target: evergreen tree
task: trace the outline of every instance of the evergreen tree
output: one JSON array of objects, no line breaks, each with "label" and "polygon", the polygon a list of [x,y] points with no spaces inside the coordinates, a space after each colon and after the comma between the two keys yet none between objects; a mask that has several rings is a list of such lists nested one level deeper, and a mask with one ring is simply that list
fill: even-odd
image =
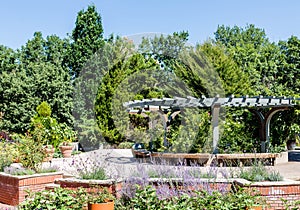
[{"label": "evergreen tree", "polygon": [[15,51],[13,49],[6,47],[2,45],[0,45],[0,73],[4,71],[11,72],[11,71],[16,69],[17,68],[16,59],[17,56]]},{"label": "evergreen tree", "polygon": [[96,11],[96,7],[93,5],[88,6],[87,10],[82,10],[78,13],[77,18],[75,23],[75,27],[72,32],[72,37],[71,35],[72,41],[71,46],[68,53],[68,58],[67,62],[71,72],[72,77],[78,77],[81,71],[83,66],[104,44],[103,33],[103,29],[100,14]]},{"label": "evergreen tree", "polygon": [[214,44],[210,42],[205,43],[196,47],[202,52],[203,52],[207,59],[218,74],[221,79],[222,85],[225,91],[225,94],[228,96],[232,95],[239,96],[247,95],[251,93],[250,88],[250,84],[249,80],[247,76],[242,70],[235,62],[232,58],[226,55],[224,47],[220,45]]}]

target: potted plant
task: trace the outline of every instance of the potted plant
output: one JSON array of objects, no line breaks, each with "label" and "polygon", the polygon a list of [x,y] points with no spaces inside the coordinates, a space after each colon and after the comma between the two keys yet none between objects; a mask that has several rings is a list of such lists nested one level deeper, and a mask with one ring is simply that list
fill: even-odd
[{"label": "potted plant", "polygon": [[43,162],[48,162],[52,160],[54,155],[55,149],[52,145],[44,145],[43,147],[45,154],[45,159],[44,157]]},{"label": "potted plant", "polygon": [[77,134],[74,130],[64,123],[64,124],[61,125],[62,133],[62,142],[59,147],[60,150],[64,158],[70,158],[73,150],[73,146],[72,142],[74,142],[76,138]]},{"label": "potted plant", "polygon": [[95,192],[93,192],[89,194],[87,199],[88,205],[88,210],[113,210],[114,208],[114,196],[109,192],[107,188],[103,188],[101,189],[100,189]]},{"label": "potted plant", "polygon": [[63,137],[63,133],[61,124],[57,122],[56,118],[51,117],[51,113],[52,111],[50,105],[46,102],[45,101],[43,102],[37,106],[36,110],[37,114],[31,119],[30,130],[29,128],[29,133],[37,132],[41,135],[43,142],[44,148],[48,148],[44,150],[47,152],[45,153],[50,153],[52,154],[53,149],[58,148],[59,145],[62,141]]},{"label": "potted plant", "polygon": [[66,158],[70,158],[72,154],[73,147],[71,143],[69,142],[64,141],[66,142],[62,142],[59,147],[59,148],[61,152],[63,157]]}]

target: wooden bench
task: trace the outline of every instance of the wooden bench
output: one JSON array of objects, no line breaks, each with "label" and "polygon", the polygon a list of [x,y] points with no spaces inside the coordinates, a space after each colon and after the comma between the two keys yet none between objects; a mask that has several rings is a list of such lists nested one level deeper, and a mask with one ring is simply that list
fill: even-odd
[{"label": "wooden bench", "polygon": [[153,152],[155,153],[151,153],[150,156],[153,162],[160,163],[164,162],[165,163],[173,164],[178,165],[176,164],[194,165],[192,164],[199,165],[206,165],[209,161],[212,155],[207,153],[163,153]]},{"label": "wooden bench", "polygon": [[259,160],[257,161],[262,161],[271,165],[274,166],[275,162],[275,159],[280,155],[277,153],[245,153],[241,154],[216,154],[216,159],[219,166],[229,165],[230,166],[235,165],[242,166],[248,164],[253,164],[254,161]]}]

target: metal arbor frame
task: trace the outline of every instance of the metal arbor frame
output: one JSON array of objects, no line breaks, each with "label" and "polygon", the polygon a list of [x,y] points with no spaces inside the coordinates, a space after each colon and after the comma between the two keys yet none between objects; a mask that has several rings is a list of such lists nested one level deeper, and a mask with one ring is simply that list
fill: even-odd
[{"label": "metal arbor frame", "polygon": [[[163,110],[172,109],[177,110],[183,108],[195,107],[202,108],[211,108],[212,118],[213,150],[215,151],[217,144],[219,140],[219,116],[221,107],[241,107],[248,108],[259,118],[260,128],[261,150],[263,152],[268,152],[268,147],[270,139],[270,125],[271,119],[277,112],[286,110],[295,105],[300,99],[281,97],[274,97],[276,96],[266,97],[261,96],[253,97],[236,97],[232,96],[223,98],[217,96],[213,98],[205,98],[207,97],[196,98],[188,96],[187,98],[178,98],[180,97],[156,99],[158,98],[151,99],[147,99],[125,102],[124,105],[131,113],[136,111],[137,108],[141,112],[152,110],[155,111],[159,111],[159,113],[164,113]],[[261,110],[262,108],[271,108],[265,115]],[[168,119],[165,115],[162,119]],[[164,122],[165,126],[168,123]],[[164,126],[165,130],[167,128]]]}]

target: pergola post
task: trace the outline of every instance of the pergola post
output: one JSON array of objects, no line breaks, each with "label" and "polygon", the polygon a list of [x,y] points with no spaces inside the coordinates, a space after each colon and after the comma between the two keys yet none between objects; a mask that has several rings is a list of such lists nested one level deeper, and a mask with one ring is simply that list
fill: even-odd
[{"label": "pergola post", "polygon": [[275,107],[277,108],[273,108],[268,112],[267,113],[265,117],[265,127],[266,131],[265,129],[266,136],[265,134],[266,138],[265,141],[267,145],[267,150],[266,148],[265,152],[268,152],[268,149],[270,141],[270,123],[271,119],[277,112],[281,111],[288,110],[288,107]]},{"label": "pergola post", "polygon": [[258,110],[251,109],[252,112],[255,113],[258,118],[260,123],[259,134],[261,142],[261,152],[268,152],[268,150],[270,142],[270,123],[272,118],[277,112],[281,111],[288,110],[288,107],[275,107],[270,110],[265,114]]},{"label": "pergola post", "polygon": [[213,143],[213,153],[216,153],[217,144],[219,140],[219,116],[221,105],[220,103],[214,103],[211,109],[212,113],[212,127]]}]

